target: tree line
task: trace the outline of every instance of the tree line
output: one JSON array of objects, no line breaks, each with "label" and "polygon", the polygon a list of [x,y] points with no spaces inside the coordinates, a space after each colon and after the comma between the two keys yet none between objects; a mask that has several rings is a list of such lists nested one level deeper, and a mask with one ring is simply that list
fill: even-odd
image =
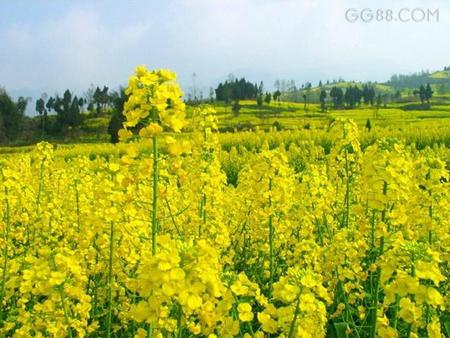
[{"label": "tree line", "polygon": [[[112,142],[118,142],[117,131],[121,128],[123,120],[123,107],[126,97],[123,88],[111,91],[107,86],[99,87],[91,86],[81,97],[68,89],[61,95],[57,94],[50,96],[44,93],[35,103],[36,117],[29,117],[24,114],[31,100],[30,98],[20,97],[15,102],[4,89],[0,88],[0,143],[10,143],[20,139],[26,143],[50,137],[59,137],[76,136],[79,131],[86,127],[82,125],[86,119],[105,116],[110,118],[107,131],[110,135]],[[309,95],[316,96],[315,102],[320,103],[322,111],[332,108],[339,109],[350,109],[360,106],[361,104],[381,106],[383,99],[386,106],[386,95],[375,91],[375,86],[369,83],[362,86],[352,85],[345,88],[341,86],[325,86],[320,82],[318,87],[312,88],[312,84],[308,82],[301,86],[301,93],[306,111],[308,102],[313,102]],[[240,100],[255,100],[257,106],[261,109],[264,104],[269,104],[273,101],[278,102],[285,97],[281,85],[277,86],[275,92],[265,91],[263,81],[258,85],[249,81],[244,78],[238,79],[233,78],[219,84],[214,91],[216,100],[223,101],[228,104],[233,101],[232,108],[233,114],[238,115],[241,107],[239,103]],[[433,95],[431,84],[422,85],[412,92],[420,99],[422,105],[421,109],[427,109],[424,104],[429,103]],[[402,94],[398,91],[392,96],[400,100]],[[291,83],[292,87],[295,88],[295,83]],[[209,100],[213,102],[212,96]]]},{"label": "tree line", "polygon": [[[82,95],[77,95],[69,89],[65,90],[62,95],[56,94],[52,96],[44,93],[35,102],[34,109],[37,114],[31,118],[24,113],[30,105],[31,98],[20,97],[15,102],[4,88],[0,88],[0,142],[4,144],[11,143],[30,143],[40,139],[74,137],[84,131],[89,132],[83,124],[86,119],[104,116],[110,117],[110,125],[109,130],[117,129],[117,115],[122,113],[125,94],[123,89],[110,91],[107,86],[99,87],[92,86]],[[117,132],[111,137],[116,138]]]},{"label": "tree line", "polygon": [[248,81],[244,78],[240,78],[242,79],[237,79],[228,81],[228,80],[223,83],[219,83],[218,87],[215,89],[216,99],[220,101],[224,101],[228,103],[232,100],[244,100],[255,99],[259,92],[259,86]]},{"label": "tree line", "polygon": [[329,92],[325,89],[321,89],[319,99],[321,106],[322,110],[326,110],[326,99],[329,94],[332,101],[334,108],[339,108],[346,107],[351,109],[361,104],[361,102],[367,105],[374,105],[376,96],[375,88],[373,86],[365,85],[361,89],[356,85],[354,86],[348,86],[345,90],[341,87],[333,86]]}]

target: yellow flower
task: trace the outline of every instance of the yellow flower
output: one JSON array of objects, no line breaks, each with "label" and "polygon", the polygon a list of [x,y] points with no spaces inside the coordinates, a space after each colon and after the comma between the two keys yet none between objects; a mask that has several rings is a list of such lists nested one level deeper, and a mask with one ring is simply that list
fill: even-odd
[{"label": "yellow flower", "polygon": [[302,285],[308,288],[312,288],[317,285],[317,281],[315,280],[313,275],[309,272],[305,272],[307,273],[305,275],[301,277],[300,282]]},{"label": "yellow flower", "polygon": [[190,331],[194,334],[196,335],[200,334],[201,330],[201,328],[200,324],[192,322],[189,322],[187,326],[189,330]]},{"label": "yellow flower", "polygon": [[160,134],[163,130],[161,126],[159,124],[155,123],[152,123],[147,126],[143,128],[139,131],[139,135],[143,138],[151,138]]},{"label": "yellow flower", "polygon": [[422,261],[420,261],[416,263],[416,276],[419,278],[432,280],[436,286],[439,286],[439,283],[445,280],[445,278],[442,274],[439,269],[435,264]]},{"label": "yellow flower", "polygon": [[236,281],[236,282],[232,284],[231,289],[233,292],[234,293],[239,296],[247,295],[250,289],[239,280]]},{"label": "yellow flower", "polygon": [[266,333],[270,333],[272,334],[276,332],[277,330],[277,323],[276,321],[272,319],[270,315],[263,311],[257,314],[258,321],[261,323],[262,327],[262,328]]},{"label": "yellow flower", "polygon": [[408,323],[414,324],[415,323],[419,320],[422,314],[422,310],[418,307],[416,307],[414,303],[408,298],[402,298],[400,301],[399,305],[400,307],[399,316]]},{"label": "yellow flower", "polygon": [[427,325],[427,331],[429,338],[442,338],[441,329],[440,323],[438,318],[434,318],[432,322],[431,323]]},{"label": "yellow flower", "polygon": [[165,81],[171,81],[176,79],[176,74],[173,72],[167,69],[162,69],[158,71],[158,75]]},{"label": "yellow flower", "polygon": [[[175,73],[168,70],[160,70],[150,71],[144,66],[137,66],[135,73],[129,80],[129,85],[125,92],[129,96],[124,105],[124,115],[126,119],[123,123],[124,127],[135,127],[141,123],[148,123],[148,116],[152,113],[152,121],[150,125],[146,126],[140,130],[139,135],[143,138],[149,138],[156,136],[162,132],[162,125],[167,126],[176,132],[179,132],[185,124],[185,106],[182,100],[183,93],[178,85],[175,81],[176,77]],[[130,137],[130,132],[122,131],[120,139],[126,139]],[[160,121],[161,125],[153,121]]]},{"label": "yellow flower", "polygon": [[178,281],[183,280],[185,276],[185,272],[181,269],[179,268],[175,268],[171,270],[169,274],[171,279],[174,280]]},{"label": "yellow flower", "polygon": [[126,129],[120,129],[118,132],[119,139],[122,141],[124,141],[132,137],[132,132]]},{"label": "yellow flower", "polygon": [[442,295],[436,289],[432,287],[428,287],[427,290],[427,303],[436,307],[441,306],[443,305],[444,301]]},{"label": "yellow flower", "polygon": [[151,313],[151,310],[148,303],[143,301],[141,301],[135,306],[132,313],[134,318],[139,322],[141,322],[146,321],[149,317]]},{"label": "yellow flower", "polygon": [[398,333],[397,332],[394,328],[387,326],[381,326],[377,328],[378,332],[378,336],[380,337],[387,338],[396,338],[398,337]]},{"label": "yellow flower", "polygon": [[187,303],[188,307],[192,310],[194,310],[202,306],[202,299],[201,297],[197,295],[192,294],[190,295],[189,295],[187,299]]},{"label": "yellow flower", "polygon": [[56,271],[55,272],[51,272],[50,279],[49,278],[49,283],[54,286],[56,286],[62,284],[64,281],[66,276],[64,275],[66,274]]},{"label": "yellow flower", "polygon": [[227,336],[232,336],[232,337],[236,336],[239,332],[239,322],[230,317],[225,317],[222,321],[222,335]]},{"label": "yellow flower", "polygon": [[138,328],[138,329],[134,337],[135,338],[146,338],[147,336],[147,331],[141,328]]},{"label": "yellow flower", "polygon": [[240,303],[238,306],[239,319],[244,322],[245,322],[253,320],[254,314],[253,316],[251,304],[247,303]]},{"label": "yellow flower", "polygon": [[144,65],[141,65],[137,66],[135,71],[136,75],[136,76],[140,77],[146,75],[148,71],[146,66]]}]

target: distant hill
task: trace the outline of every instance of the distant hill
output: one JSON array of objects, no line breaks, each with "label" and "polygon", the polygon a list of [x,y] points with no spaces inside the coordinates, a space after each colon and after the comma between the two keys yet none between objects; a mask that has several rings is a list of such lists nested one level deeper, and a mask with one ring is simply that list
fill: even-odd
[{"label": "distant hill", "polygon": [[309,102],[319,102],[320,91],[324,89],[328,92],[334,87],[338,87],[345,89],[351,86],[357,86],[361,89],[365,84],[374,87],[376,94],[382,96],[386,95],[390,96],[395,95],[398,91],[402,92],[404,96],[411,96],[414,90],[416,90],[422,85],[431,84],[435,95],[450,94],[450,67],[447,67],[442,70],[432,72],[426,71],[419,72],[406,75],[402,74],[396,74],[392,76],[390,80],[383,83],[371,82],[346,81],[342,80],[324,83],[320,86],[297,88],[293,90],[288,90],[283,92],[282,98],[287,101],[302,102],[304,93],[308,98]]},{"label": "distant hill", "polygon": [[421,85],[431,84],[436,88],[442,91],[450,91],[450,69],[446,67],[445,69],[433,72],[423,71],[419,73],[415,73],[407,75],[393,75],[389,81],[385,84],[398,89],[410,89],[417,88]]}]

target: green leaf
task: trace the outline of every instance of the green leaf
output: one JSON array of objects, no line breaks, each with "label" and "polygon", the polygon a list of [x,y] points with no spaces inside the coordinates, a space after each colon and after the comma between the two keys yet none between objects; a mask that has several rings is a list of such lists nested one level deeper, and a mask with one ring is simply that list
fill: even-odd
[{"label": "green leaf", "polygon": [[339,322],[341,323],[333,323],[334,327],[336,331],[337,338],[348,338],[348,336],[347,331],[348,327],[347,323],[343,322]]},{"label": "green leaf", "polygon": [[441,319],[442,327],[443,325],[444,329],[446,337],[450,337],[450,316],[446,315],[448,316],[443,316]]}]

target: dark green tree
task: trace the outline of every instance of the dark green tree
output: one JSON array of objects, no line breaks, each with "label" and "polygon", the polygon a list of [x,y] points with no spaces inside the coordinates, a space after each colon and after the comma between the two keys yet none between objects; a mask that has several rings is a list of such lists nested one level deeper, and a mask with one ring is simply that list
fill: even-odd
[{"label": "dark green tree", "polygon": [[427,96],[426,95],[426,90],[424,86],[422,85],[421,85],[418,91],[414,91],[415,96],[416,95],[418,94],[421,101],[422,105],[424,104]]},{"label": "dark green tree", "polygon": [[0,141],[15,141],[18,137],[21,131],[23,123],[24,115],[28,101],[28,100],[22,97],[21,96],[16,104],[7,93],[5,90],[0,88]]},{"label": "dark green tree", "polygon": [[119,142],[118,132],[123,126],[123,122],[125,121],[125,117],[123,114],[124,109],[124,105],[127,99],[127,97],[125,93],[125,89],[121,87],[118,91],[113,91],[110,96],[112,107],[112,113],[110,121],[108,127],[108,133],[110,136],[111,143],[115,143]]},{"label": "dark green tree", "polygon": [[53,126],[53,132],[57,134],[64,134],[70,129],[78,127],[82,122],[82,117],[80,109],[80,101],[78,97],[73,95],[68,89],[64,93],[62,98],[57,95],[53,102],[52,107],[56,113],[56,118],[55,122]]},{"label": "dark green tree", "polygon": [[244,78],[239,79],[229,79],[223,83],[219,83],[218,87],[215,90],[216,96],[216,100],[220,101],[224,101],[229,103],[232,100],[247,100],[256,99],[259,91],[259,87],[255,84],[253,84]]},{"label": "dark green tree", "polygon": [[365,126],[368,131],[370,132],[372,127],[370,119],[367,119],[366,124]]},{"label": "dark green tree", "polygon": [[282,91],[278,90],[274,92],[273,97],[274,101],[275,101],[279,103],[281,99],[281,92]]},{"label": "dark green tree", "polygon": [[326,101],[327,93],[325,89],[322,89],[320,93],[319,99],[322,112],[326,110]]},{"label": "dark green tree", "polygon": [[434,92],[433,91],[430,85],[431,84],[427,84],[427,85],[425,89],[425,98],[428,104],[430,104],[430,101],[432,97]]},{"label": "dark green tree", "polygon": [[333,104],[335,109],[341,107],[343,103],[344,95],[342,88],[334,86],[330,91],[330,96],[333,100]]},{"label": "dark green tree", "polygon": [[256,102],[259,109],[261,109],[263,105],[263,96],[258,94],[257,99],[256,97]]},{"label": "dark green tree", "polygon": [[233,113],[233,114],[235,117],[239,116],[240,111],[241,107],[239,103],[239,100],[236,99],[234,102],[232,109]]},{"label": "dark green tree", "polygon": [[38,113],[40,117],[40,122],[41,134],[44,135],[47,122],[47,110],[45,101],[43,97],[41,97],[36,101],[36,105],[35,109]]}]

